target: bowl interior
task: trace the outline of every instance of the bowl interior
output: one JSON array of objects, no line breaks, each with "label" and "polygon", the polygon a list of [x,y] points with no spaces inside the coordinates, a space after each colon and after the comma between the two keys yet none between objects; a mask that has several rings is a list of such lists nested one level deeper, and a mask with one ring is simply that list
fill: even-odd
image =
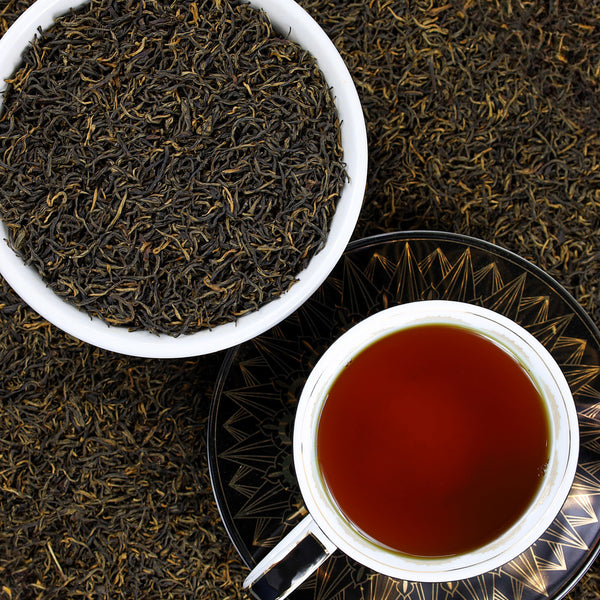
[{"label": "bowl interior", "polygon": [[[145,331],[130,331],[125,327],[109,326],[99,319],[82,312],[53,293],[33,268],[26,266],[8,245],[6,226],[0,222],[0,272],[21,298],[43,317],[66,332],[81,340],[109,350],[131,355],[153,358],[173,358],[208,354],[234,346],[258,335],[276,325],[300,306],[326,278],[341,256],[354,230],[362,206],[367,170],[367,143],[365,123],[359,98],[350,74],[335,47],[317,23],[294,0],[251,0],[250,4],[262,9],[268,14],[275,29],[301,45],[315,57],[332,91],[341,123],[341,135],[348,180],[342,190],[326,244],[299,275],[297,282],[283,295],[235,321],[180,337],[152,334]],[[86,0],[37,0],[10,28],[0,40],[0,83],[10,77],[20,63],[23,51],[34,37],[39,27],[48,28],[59,15],[86,4]],[[2,82],[0,93],[6,88]]]}]

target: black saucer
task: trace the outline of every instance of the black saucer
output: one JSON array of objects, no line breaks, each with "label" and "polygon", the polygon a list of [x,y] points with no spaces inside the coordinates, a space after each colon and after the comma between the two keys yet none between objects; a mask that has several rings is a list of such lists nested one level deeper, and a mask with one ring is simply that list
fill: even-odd
[{"label": "black saucer", "polygon": [[532,332],[556,358],[571,386],[579,416],[581,444],[578,469],[570,495],[551,527],[525,552],[507,564],[482,576],[451,583],[423,584],[397,580],[371,572],[338,552],[290,598],[294,600],[522,600],[559,599],[569,592],[594,561],[600,548],[600,332],[576,301],[553,279],[520,257],[488,243],[459,235],[424,232],[405,232],[372,237],[352,243],[328,279],[306,304],[274,329],[228,352],[218,375],[211,409],[208,445],[211,480],[222,519],[236,549],[250,568],[305,514],[292,465],[291,431],[296,402],[308,373],[325,349],[346,329],[372,313],[392,305],[423,299],[446,299],[475,303],[506,315]]}]

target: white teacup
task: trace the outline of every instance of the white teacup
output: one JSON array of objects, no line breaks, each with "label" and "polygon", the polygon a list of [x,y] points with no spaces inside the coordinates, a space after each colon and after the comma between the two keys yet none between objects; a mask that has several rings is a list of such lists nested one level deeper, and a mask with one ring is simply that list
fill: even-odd
[{"label": "white teacup", "polygon": [[[379,573],[396,578],[424,582],[452,581],[476,576],[499,567],[522,553],[542,535],[556,517],[569,493],[577,467],[579,440],[577,415],[571,392],[563,373],[550,354],[530,333],[509,319],[490,310],[464,303],[447,301],[422,301],[392,307],[375,314],[354,326],[333,343],[317,363],[307,380],[300,398],[295,419],[293,446],[295,471],[308,514],[251,572],[244,583],[258,598],[284,598],[297,587],[333,552],[338,549],[356,561]],[[364,350],[397,331],[425,325],[448,325],[472,332],[494,344],[518,363],[536,390],[547,418],[548,458],[532,499],[509,527],[473,550],[441,556],[420,556],[396,549],[375,539],[350,520],[331,492],[321,469],[317,439],[322,412],[334,383],[352,360]],[[358,436],[355,444],[369,444]]]}]

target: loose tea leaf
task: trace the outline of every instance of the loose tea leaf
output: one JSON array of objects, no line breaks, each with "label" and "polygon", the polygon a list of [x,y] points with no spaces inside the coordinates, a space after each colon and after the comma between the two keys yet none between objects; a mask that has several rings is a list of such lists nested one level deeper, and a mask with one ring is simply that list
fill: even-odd
[{"label": "loose tea leaf", "polygon": [[356,82],[366,116],[370,167],[363,213],[355,234],[359,236],[399,229],[432,229],[464,233],[493,242],[517,252],[543,268],[575,294],[595,320],[600,323],[600,308],[597,265],[600,257],[600,37],[598,3],[579,0],[567,3],[474,0],[467,2],[378,0],[374,2],[352,1],[341,10],[331,0],[307,0],[303,3],[316,16],[338,47]]},{"label": "loose tea leaf", "polygon": [[286,291],[314,254],[323,246],[345,176],[337,112],[324,78],[311,54],[276,33],[264,13],[239,2],[179,2],[93,0],[91,6],[61,18],[27,50],[22,68],[10,79],[0,129],[0,214],[9,231],[11,244],[59,296],[114,325],[176,335],[226,323],[254,310]]}]

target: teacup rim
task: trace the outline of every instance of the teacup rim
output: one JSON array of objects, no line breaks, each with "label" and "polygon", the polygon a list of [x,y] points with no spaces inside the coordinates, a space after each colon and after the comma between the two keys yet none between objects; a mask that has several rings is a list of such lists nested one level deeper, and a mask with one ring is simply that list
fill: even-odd
[{"label": "teacup rim", "polygon": [[[489,309],[470,303],[445,300],[422,300],[387,308],[359,322],[338,338],[321,357],[309,375],[299,400],[295,421],[293,445],[294,460],[299,486],[309,512],[322,530],[341,550],[359,562],[383,574],[397,578],[426,582],[452,581],[480,575],[512,560],[534,543],[555,518],[569,493],[576,472],[579,449],[579,439],[577,413],[570,388],[562,371],[547,349],[529,332],[511,319]],[[389,332],[383,325],[388,316],[412,319],[413,323],[441,312],[447,320],[449,314],[474,320],[486,319],[523,339],[538,355],[554,379],[555,389],[562,399],[562,419],[567,429],[561,432],[560,444],[569,451],[564,458],[561,474],[554,483],[552,496],[545,499],[537,513],[537,520],[521,536],[516,535],[526,522],[525,515],[502,536],[499,540],[517,540],[511,545],[491,543],[473,552],[453,557],[422,559],[408,556],[375,544],[353,528],[342,515],[331,506],[332,500],[322,479],[315,484],[320,475],[313,461],[306,462],[307,453],[313,460],[316,453],[316,430],[315,421],[325,401],[321,396],[316,407],[311,404],[312,393],[328,389],[335,378],[326,368],[335,357],[338,365],[344,364],[344,359],[370,344]],[[356,347],[352,345],[368,329],[381,325],[381,329]],[[531,506],[540,500],[546,489],[543,485]],[[476,554],[481,558],[477,561],[468,561]],[[307,421],[314,430],[307,433]]]}]

